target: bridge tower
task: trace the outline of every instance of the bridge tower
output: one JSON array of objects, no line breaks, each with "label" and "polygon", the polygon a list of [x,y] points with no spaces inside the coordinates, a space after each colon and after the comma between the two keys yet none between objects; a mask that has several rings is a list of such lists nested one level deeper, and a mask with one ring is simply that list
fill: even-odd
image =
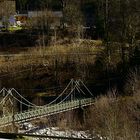
[{"label": "bridge tower", "polygon": [[[11,126],[11,128],[13,133],[16,132],[16,128],[14,120],[14,117],[16,109],[16,102],[11,95],[12,94],[11,91],[4,88],[0,91],[2,91],[2,102],[1,100],[2,106],[2,115],[3,117],[8,116],[12,114],[13,118],[12,128]],[[9,131],[11,131],[10,129]]]},{"label": "bridge tower", "polygon": [[10,95],[10,90],[8,90],[4,88],[3,87],[2,94],[2,98],[3,96],[2,103],[2,110],[3,114],[1,115],[6,116],[10,114],[13,114],[14,110],[14,102]]}]

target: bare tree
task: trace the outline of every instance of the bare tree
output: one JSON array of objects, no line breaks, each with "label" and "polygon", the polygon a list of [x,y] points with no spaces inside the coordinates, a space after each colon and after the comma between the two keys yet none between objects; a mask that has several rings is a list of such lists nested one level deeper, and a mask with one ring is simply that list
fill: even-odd
[{"label": "bare tree", "polygon": [[73,37],[71,38],[76,37],[81,38],[83,34],[83,15],[81,11],[81,7],[79,6],[81,6],[77,1],[77,3],[72,1],[72,2],[67,3],[67,4],[64,9],[64,22],[66,25],[67,31],[68,29],[69,36],[70,38]]}]

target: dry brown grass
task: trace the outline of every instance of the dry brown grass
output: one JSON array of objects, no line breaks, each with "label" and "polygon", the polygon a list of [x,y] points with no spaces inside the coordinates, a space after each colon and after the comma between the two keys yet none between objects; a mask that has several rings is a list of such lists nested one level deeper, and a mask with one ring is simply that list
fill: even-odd
[{"label": "dry brown grass", "polygon": [[59,45],[47,47],[37,47],[29,49],[25,54],[25,52],[14,56],[14,55],[10,57],[2,56],[0,58],[0,73],[14,72],[22,69],[29,68],[36,66],[54,66],[56,62],[56,60],[58,64],[62,65],[68,62],[70,62],[78,64],[83,64],[94,63],[96,55],[93,55],[98,53],[103,49],[96,49],[95,45],[88,47],[90,46],[86,46],[86,47],[82,45],[78,46],[75,44],[71,44],[73,45]]}]

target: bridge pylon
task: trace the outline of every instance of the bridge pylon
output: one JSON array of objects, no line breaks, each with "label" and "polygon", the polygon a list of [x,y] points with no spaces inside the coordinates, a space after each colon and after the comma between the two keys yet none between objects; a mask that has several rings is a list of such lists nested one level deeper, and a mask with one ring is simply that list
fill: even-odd
[{"label": "bridge pylon", "polygon": [[3,88],[0,92],[1,94],[1,99],[2,99],[0,103],[0,104],[2,111],[1,117],[5,117],[11,115],[12,115],[13,121],[12,122],[12,126],[9,128],[13,129],[9,131],[16,132],[15,129],[16,131],[15,127],[16,128],[14,120],[15,111],[16,107],[15,103],[16,105],[16,103],[12,97],[11,94],[12,94],[10,89]]}]

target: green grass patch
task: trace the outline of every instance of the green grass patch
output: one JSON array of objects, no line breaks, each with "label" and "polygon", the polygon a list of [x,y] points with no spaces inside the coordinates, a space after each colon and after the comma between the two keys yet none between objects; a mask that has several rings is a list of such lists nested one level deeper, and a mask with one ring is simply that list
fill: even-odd
[{"label": "green grass patch", "polygon": [[11,26],[11,27],[8,28],[8,31],[12,31],[10,32],[21,30],[24,28],[18,26],[16,27]]}]

